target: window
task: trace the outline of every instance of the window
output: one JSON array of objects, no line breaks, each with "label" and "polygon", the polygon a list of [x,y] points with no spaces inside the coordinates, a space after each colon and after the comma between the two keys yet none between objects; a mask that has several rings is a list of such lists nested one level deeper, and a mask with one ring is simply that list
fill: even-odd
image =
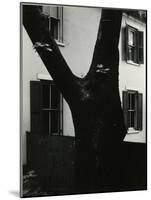
[{"label": "window", "polygon": [[47,81],[31,81],[30,83],[31,107],[31,132],[44,135],[62,135],[62,117],[63,113],[62,108],[62,97],[59,91],[53,82]]},{"label": "window", "polygon": [[144,63],[144,59],[143,44],[143,32],[139,31],[136,29],[132,27],[127,25],[126,28],[126,37],[125,41],[126,41],[125,47],[126,59],[127,62],[133,64],[142,64]]},{"label": "window", "polygon": [[142,130],[142,94],[137,91],[131,90],[127,90],[129,91],[123,91],[123,109],[124,115],[125,125],[127,129],[140,130]]},{"label": "window", "polygon": [[47,15],[48,17],[48,28],[50,32],[50,33],[55,40],[59,42],[63,42],[63,7],[53,6],[43,6],[43,13]]}]

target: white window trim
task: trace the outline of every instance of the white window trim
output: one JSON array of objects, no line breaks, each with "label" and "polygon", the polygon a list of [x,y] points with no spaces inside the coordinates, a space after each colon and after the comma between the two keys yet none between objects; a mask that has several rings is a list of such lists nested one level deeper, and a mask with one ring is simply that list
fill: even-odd
[{"label": "white window trim", "polygon": [[[144,129],[140,130],[134,129],[134,127],[129,127],[127,130],[127,134],[137,134],[139,133]],[[128,87],[125,85],[125,91],[135,91],[139,93],[142,93],[143,95],[143,91],[139,91],[138,88]]]},{"label": "white window trim", "polygon": [[130,64],[136,66],[140,66],[141,64],[136,63],[131,60],[126,60],[127,64]]},{"label": "white window trim", "polygon": [[53,80],[51,76],[48,74],[37,73],[37,79],[40,80]]},{"label": "white window trim", "polygon": [[56,42],[58,46],[65,47],[65,43],[63,42],[61,42],[57,40],[54,41]]},{"label": "white window trim", "polygon": [[[50,25],[51,18],[57,19],[59,21],[58,26],[58,39],[54,39],[58,46],[63,47],[65,47],[65,45],[64,41],[61,41],[60,38],[60,28],[62,28],[63,24],[63,19],[64,18],[60,17],[56,18],[58,17],[48,16],[49,22],[49,32],[51,28]],[[62,34],[63,36],[63,31]]]},{"label": "white window trim", "polygon": [[134,128],[128,128],[127,134],[136,134],[140,132],[139,130],[135,130]]}]

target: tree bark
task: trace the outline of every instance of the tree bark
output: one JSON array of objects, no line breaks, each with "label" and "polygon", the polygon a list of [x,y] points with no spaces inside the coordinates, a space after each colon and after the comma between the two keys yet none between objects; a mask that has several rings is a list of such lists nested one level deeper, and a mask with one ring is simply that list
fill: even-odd
[{"label": "tree bark", "polygon": [[[99,27],[91,65],[88,74],[83,78],[76,77],[71,71],[52,37],[46,27],[46,17],[42,14],[41,10],[38,6],[24,5],[23,8],[23,23],[28,34],[29,35],[34,46],[52,77],[68,103],[71,110],[75,129],[76,151],[76,159],[75,166],[76,177],[75,181],[77,192],[87,192],[93,190],[95,185],[95,187],[106,184],[114,178],[113,174],[116,167],[114,167],[113,158],[117,159],[118,152],[126,133],[126,129],[125,129],[119,93],[119,82],[118,78],[119,56],[118,46],[121,24],[122,13],[120,10],[106,9],[102,9],[102,14]],[[100,170],[104,172],[100,174]]]}]

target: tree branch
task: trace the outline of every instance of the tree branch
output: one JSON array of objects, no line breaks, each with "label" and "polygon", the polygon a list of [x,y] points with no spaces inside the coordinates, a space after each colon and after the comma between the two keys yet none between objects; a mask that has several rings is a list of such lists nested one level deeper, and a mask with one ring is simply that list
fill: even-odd
[{"label": "tree branch", "polygon": [[98,33],[96,42],[93,55],[92,61],[90,69],[91,70],[96,67],[99,66],[103,68],[103,66],[107,67],[108,69],[112,69],[113,67],[118,66],[119,62],[118,44],[119,40],[120,31],[121,25],[122,11],[118,10],[108,9],[102,9],[102,15],[100,21]]},{"label": "tree branch", "polygon": [[67,100],[73,93],[75,86],[75,77],[68,66],[59,49],[56,43],[52,38],[49,31],[48,32],[47,22],[47,18],[48,17],[43,14],[40,6],[30,5],[23,5],[23,24],[34,46],[34,47],[40,56],[48,71],[56,83],[56,84],[66,99]]}]

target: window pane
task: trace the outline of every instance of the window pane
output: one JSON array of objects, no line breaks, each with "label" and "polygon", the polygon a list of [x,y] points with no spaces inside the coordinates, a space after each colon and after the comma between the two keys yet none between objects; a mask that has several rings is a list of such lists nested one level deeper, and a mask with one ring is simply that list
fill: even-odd
[{"label": "window pane", "polygon": [[128,127],[131,127],[131,112],[129,110],[128,115]]},{"label": "window pane", "polygon": [[134,128],[135,127],[135,123],[136,119],[135,120],[136,116],[136,112],[135,108],[136,102],[136,93],[134,92],[129,92],[128,95],[128,127],[130,127]]},{"label": "window pane", "polygon": [[128,60],[133,60],[133,49],[130,45],[128,48]]},{"label": "window pane", "polygon": [[51,28],[51,34],[54,39],[58,40],[58,38],[59,34],[58,36],[59,30],[58,31],[59,27],[59,20],[55,18],[51,18],[51,23],[50,28],[51,26],[50,30]]},{"label": "window pane", "polygon": [[131,30],[129,30],[128,44],[132,46],[136,45],[135,44],[135,32],[134,32]]},{"label": "window pane", "polygon": [[135,93],[129,93],[128,97],[129,97],[128,102],[129,108],[128,106],[129,110],[135,110]]},{"label": "window pane", "polygon": [[58,16],[58,8],[55,6],[43,6],[42,9],[43,13],[46,15],[57,18]]},{"label": "window pane", "polygon": [[43,134],[49,134],[49,112],[47,111],[43,111],[42,114],[42,128]]},{"label": "window pane", "polygon": [[136,63],[137,63],[137,51],[136,47],[130,46],[128,46],[128,60],[130,60]]},{"label": "window pane", "polygon": [[128,97],[128,110],[132,109],[131,108],[131,94],[129,92]]},{"label": "window pane", "polygon": [[50,7],[48,6],[44,6],[43,5],[42,10],[45,15],[50,15]]},{"label": "window pane", "polygon": [[50,12],[50,16],[56,18],[58,18],[58,7],[56,6],[51,6],[50,8],[49,6]]},{"label": "window pane", "polygon": [[135,112],[133,111],[129,111],[128,113],[129,123],[129,127],[134,127],[134,120]]},{"label": "window pane", "polygon": [[131,110],[135,110],[135,94],[131,94]]},{"label": "window pane", "polygon": [[50,85],[49,84],[47,85],[42,85],[42,107],[45,108],[49,108],[50,106]]},{"label": "window pane", "polygon": [[51,111],[51,115],[50,119],[51,123],[51,134],[55,134],[59,133],[59,116],[60,112],[56,111]]},{"label": "window pane", "polygon": [[131,112],[131,127],[134,127],[134,112]]},{"label": "window pane", "polygon": [[51,85],[51,108],[54,109],[58,109],[59,111],[59,109],[60,105],[59,107],[60,103],[60,95],[58,90],[55,85]]}]

